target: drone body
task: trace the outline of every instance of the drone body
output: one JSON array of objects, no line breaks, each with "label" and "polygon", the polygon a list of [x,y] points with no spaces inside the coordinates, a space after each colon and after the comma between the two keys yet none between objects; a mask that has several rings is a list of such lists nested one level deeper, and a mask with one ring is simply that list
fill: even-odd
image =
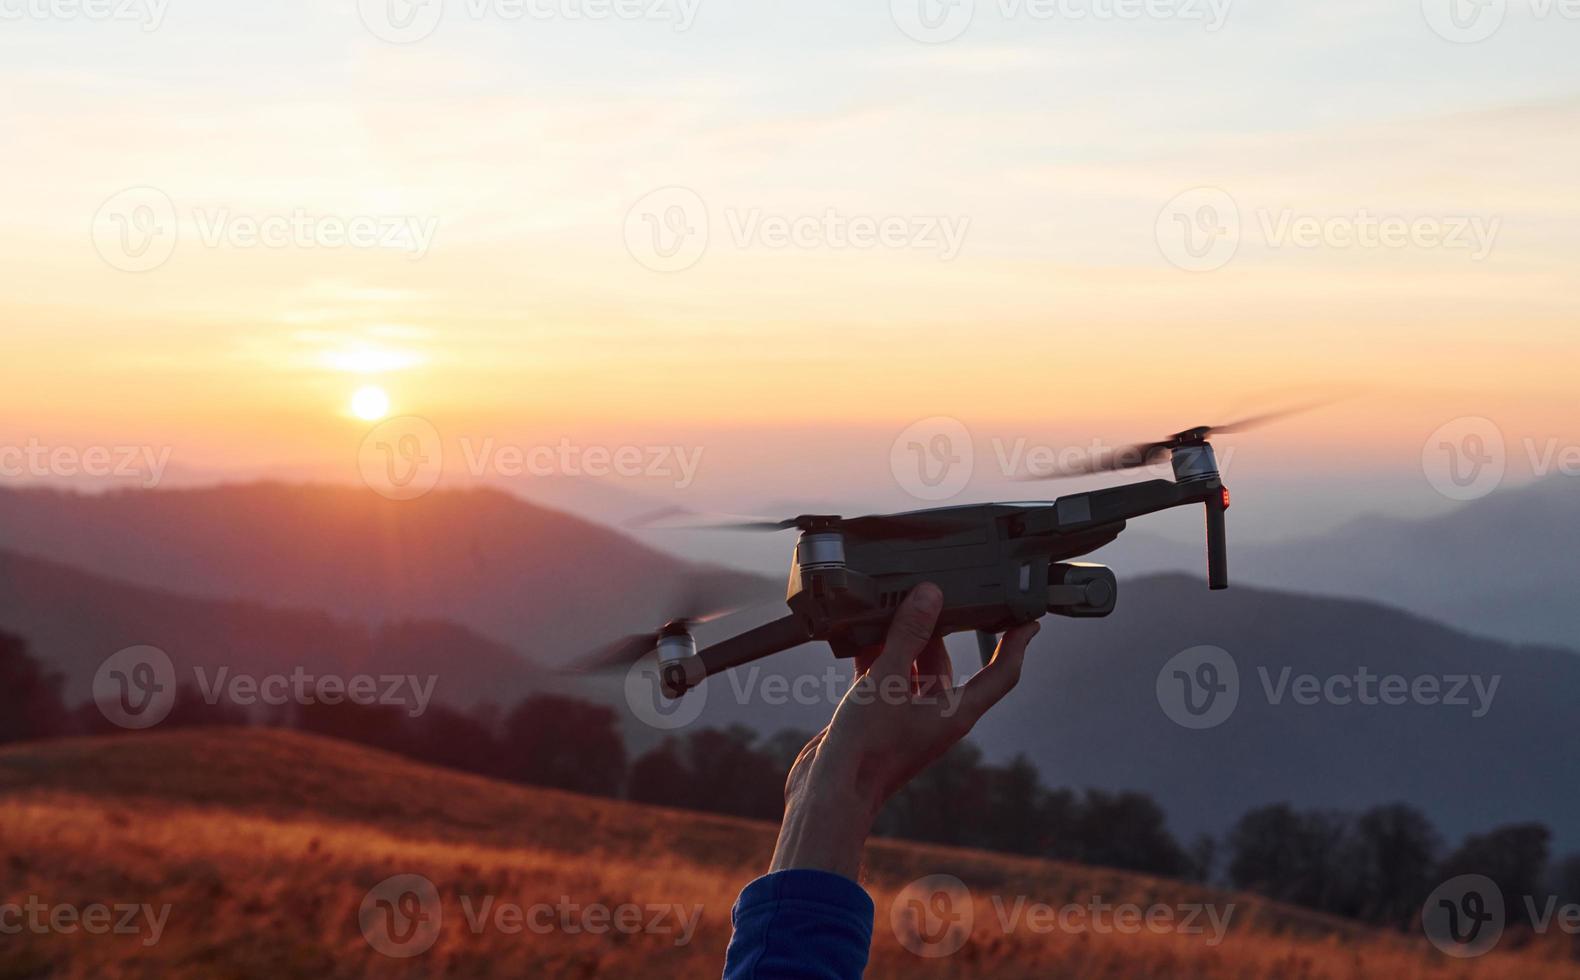
[{"label": "drone body", "polygon": [[943,592],[940,633],[976,631],[985,663],[999,632],[1050,613],[1078,617],[1107,616],[1115,606],[1118,582],[1104,566],[1069,562],[1113,541],[1133,518],[1180,506],[1202,505],[1206,512],[1209,586],[1214,590],[1228,587],[1224,514],[1230,502],[1204,427],[1141,448],[1143,463],[1167,449],[1176,479],[1160,479],[1064,496],[1048,502],[979,504],[850,519],[813,515],[740,527],[759,530],[800,529],[785,599],[790,614],[698,651],[690,629],[700,618],[675,619],[656,633],[630,638],[598,657],[597,667],[629,663],[657,648],[662,690],[677,698],[712,675],[812,641],[827,641],[836,657],[849,658],[882,642],[896,606],[910,589],[923,582],[934,582]]}]

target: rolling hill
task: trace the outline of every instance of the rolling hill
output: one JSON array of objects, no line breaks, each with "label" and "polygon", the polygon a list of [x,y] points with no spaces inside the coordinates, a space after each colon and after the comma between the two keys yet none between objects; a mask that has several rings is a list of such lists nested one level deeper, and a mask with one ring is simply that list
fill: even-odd
[{"label": "rolling hill", "polygon": [[0,548],[140,586],[203,599],[242,600],[282,607],[330,610],[335,616],[374,624],[415,619],[448,620],[544,662],[560,661],[621,633],[654,627],[673,614],[676,597],[695,588],[722,605],[777,598],[783,585],[744,574],[677,561],[610,530],[493,490],[441,491],[413,501],[389,501],[364,488],[258,483],[195,489],[111,492],[92,496],[42,488],[0,489]]},{"label": "rolling hill", "polygon": [[[1523,487],[1502,491],[1433,518],[1415,519],[1368,516],[1323,535],[1276,542],[1235,541],[1230,565],[1238,582],[1323,595],[1358,597],[1403,608],[1470,632],[1521,642],[1552,644],[1580,650],[1580,606],[1572,601],[1573,584],[1580,580],[1580,554],[1575,529],[1580,526],[1580,481],[1559,475]],[[1200,574],[1202,559],[1200,544],[1184,544],[1132,530],[1093,558],[1131,572],[1175,570]]]},{"label": "rolling hill", "polygon": [[[13,745],[0,748],[0,860],[10,894],[43,896],[46,903],[146,908],[163,926],[123,935],[26,931],[7,939],[5,970],[13,976],[306,977],[708,976],[719,973],[735,894],[765,866],[775,835],[773,826],[511,786],[425,767],[342,743],[289,733],[252,730],[194,731]],[[871,978],[960,977],[1179,978],[1347,978],[1364,974],[1416,980],[1445,976],[1444,961],[1420,939],[1380,933],[1247,896],[1110,871],[954,849],[875,841],[868,848],[868,886],[878,907]],[[999,910],[1021,897],[1058,908],[1092,901],[1178,908],[1208,905],[1229,917],[1221,946],[1198,934],[1005,929]],[[906,884],[932,874],[954,874],[968,887],[972,920],[964,947],[949,957],[921,958],[904,949],[890,915]],[[404,959],[374,950],[381,933],[364,931],[381,884],[396,876],[420,876],[433,889],[406,911],[432,931],[433,947]],[[1500,952],[1452,968],[1462,979],[1580,978],[1580,970],[1540,951]],[[611,909],[602,931],[564,928],[567,907]],[[478,911],[496,904],[545,911],[528,930]],[[639,909],[629,930],[608,927],[622,909]]]},{"label": "rolling hill", "polygon": [[0,551],[0,628],[23,637],[40,660],[65,679],[63,692],[69,705],[89,700],[94,674],[107,657],[127,647],[151,644],[169,655],[181,682],[195,684],[199,667],[211,678],[223,667],[231,676],[288,673],[297,666],[313,674],[414,674],[434,677],[433,698],[459,707],[522,696],[541,671],[518,653],[465,627],[442,620],[409,620],[376,625],[332,616],[319,610],[273,607],[252,601],[203,599],[127,584],[50,562]]}]

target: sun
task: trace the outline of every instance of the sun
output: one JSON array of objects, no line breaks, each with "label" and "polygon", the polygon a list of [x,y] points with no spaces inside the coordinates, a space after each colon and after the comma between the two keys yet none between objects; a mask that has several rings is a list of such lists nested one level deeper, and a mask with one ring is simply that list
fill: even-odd
[{"label": "sun", "polygon": [[383,418],[390,412],[390,401],[388,395],[380,386],[369,385],[359,388],[352,397],[351,409],[354,416],[367,421],[377,421]]}]

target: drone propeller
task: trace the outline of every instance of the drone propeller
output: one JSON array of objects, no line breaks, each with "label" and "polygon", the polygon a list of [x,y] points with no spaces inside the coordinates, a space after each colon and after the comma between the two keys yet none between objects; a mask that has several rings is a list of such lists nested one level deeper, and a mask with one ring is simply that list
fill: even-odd
[{"label": "drone propeller", "polygon": [[1030,474],[1017,478],[1021,480],[1041,480],[1062,478],[1143,467],[1162,461],[1175,449],[1202,444],[1214,435],[1246,432],[1332,404],[1329,399],[1287,409],[1259,414],[1222,425],[1197,427],[1179,432],[1162,440],[1138,443],[1120,447],[1104,455],[1092,455],[1078,462],[1059,466],[1050,471]]},{"label": "drone propeller", "polygon": [[858,537],[871,538],[945,536],[975,526],[963,520],[955,521],[935,514],[921,515],[877,515],[849,518],[828,514],[805,514],[781,520],[743,515],[710,515],[671,506],[629,521],[624,526],[634,529],[708,530],[773,533],[787,530],[848,532]]},{"label": "drone propeller", "polygon": [[563,670],[569,673],[589,673],[626,669],[657,648],[663,638],[688,635],[693,627],[718,620],[737,612],[741,607],[709,608],[704,600],[694,589],[685,600],[678,604],[685,611],[667,622],[656,631],[631,634],[573,660]]}]

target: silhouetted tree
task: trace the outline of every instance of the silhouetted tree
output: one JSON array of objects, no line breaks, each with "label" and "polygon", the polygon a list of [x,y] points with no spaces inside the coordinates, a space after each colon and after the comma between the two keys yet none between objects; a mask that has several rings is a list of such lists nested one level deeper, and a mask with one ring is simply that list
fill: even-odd
[{"label": "silhouetted tree", "polygon": [[632,800],[761,819],[778,819],[783,813],[784,774],[768,751],[758,747],[755,732],[739,725],[724,729],[701,729],[680,740],[670,739],[633,762],[628,794]]},{"label": "silhouetted tree", "polygon": [[64,679],[59,675],[47,672],[30,654],[25,640],[10,633],[0,632],[0,743],[62,735],[69,730],[69,714],[60,695]]},{"label": "silhouetted tree", "polygon": [[1203,833],[1198,835],[1187,850],[1187,869],[1184,876],[1191,881],[1208,884],[1214,880],[1219,848],[1218,839],[1211,835]]},{"label": "silhouetted tree", "polygon": [[500,747],[505,759],[502,775],[520,782],[603,796],[615,796],[626,779],[626,752],[613,709],[562,696],[542,694],[527,697],[504,720]]},{"label": "silhouetted tree", "polygon": [[1049,847],[1051,828],[1045,823],[1042,808],[1047,792],[1034,765],[1024,754],[1017,754],[1005,767],[989,767],[986,771],[987,797],[983,824],[979,840],[981,846],[1000,851],[1033,855],[1042,853]]},{"label": "silhouetted tree", "polygon": [[1437,874],[1439,881],[1465,874],[1481,874],[1495,882],[1503,895],[1509,923],[1529,922],[1529,911],[1524,897],[1542,895],[1551,835],[1547,827],[1537,822],[1502,826],[1484,834],[1470,836],[1444,861]]},{"label": "silhouetted tree", "polygon": [[1580,853],[1568,855],[1554,866],[1552,891],[1565,903],[1580,904]]},{"label": "silhouetted tree", "polygon": [[427,763],[485,775],[505,777],[508,766],[502,750],[502,744],[490,721],[491,712],[483,711],[467,714],[439,704],[430,704],[423,714],[409,722],[413,757]]},{"label": "silhouetted tree", "polygon": [[691,734],[685,741],[685,755],[699,790],[712,800],[714,811],[738,816],[777,820],[783,815],[784,780],[770,756],[756,748],[757,735],[750,729],[739,725],[724,730],[706,729]]},{"label": "silhouetted tree", "polygon": [[636,759],[631,766],[627,792],[628,798],[636,802],[689,809],[695,805],[695,789],[691,771],[681,757],[681,749],[677,741],[671,738]]},{"label": "silhouetted tree", "polygon": [[315,702],[296,706],[291,714],[294,727],[312,733],[353,742],[410,757],[416,755],[418,747],[408,724],[409,718],[404,707],[395,705],[363,705],[347,702],[332,704]]},{"label": "silhouetted tree", "polygon": [[1078,812],[1076,832],[1080,860],[1086,863],[1169,876],[1183,876],[1190,865],[1178,843],[1168,831],[1164,811],[1150,796],[1134,792],[1111,793],[1095,789],[1088,791]]},{"label": "silhouetted tree", "polygon": [[1229,879],[1236,887],[1256,891],[1270,897],[1337,914],[1354,914],[1345,910],[1356,903],[1358,888],[1352,860],[1343,853],[1348,841],[1348,823],[1341,815],[1323,812],[1298,813],[1287,804],[1277,804],[1250,811],[1239,820],[1228,836]]},{"label": "silhouetted tree", "polygon": [[928,842],[968,846],[980,839],[988,812],[988,777],[981,764],[981,751],[971,743],[962,741],[915,777],[890,800],[879,816],[877,827],[880,833]]},{"label": "silhouetted tree", "polygon": [[1420,811],[1403,802],[1369,809],[1354,822],[1352,845],[1344,849],[1344,855],[1356,865],[1352,877],[1358,882],[1357,907],[1353,914],[1368,922],[1404,927],[1412,924],[1419,915],[1422,903],[1436,884],[1434,872],[1442,842],[1429,819]]}]

